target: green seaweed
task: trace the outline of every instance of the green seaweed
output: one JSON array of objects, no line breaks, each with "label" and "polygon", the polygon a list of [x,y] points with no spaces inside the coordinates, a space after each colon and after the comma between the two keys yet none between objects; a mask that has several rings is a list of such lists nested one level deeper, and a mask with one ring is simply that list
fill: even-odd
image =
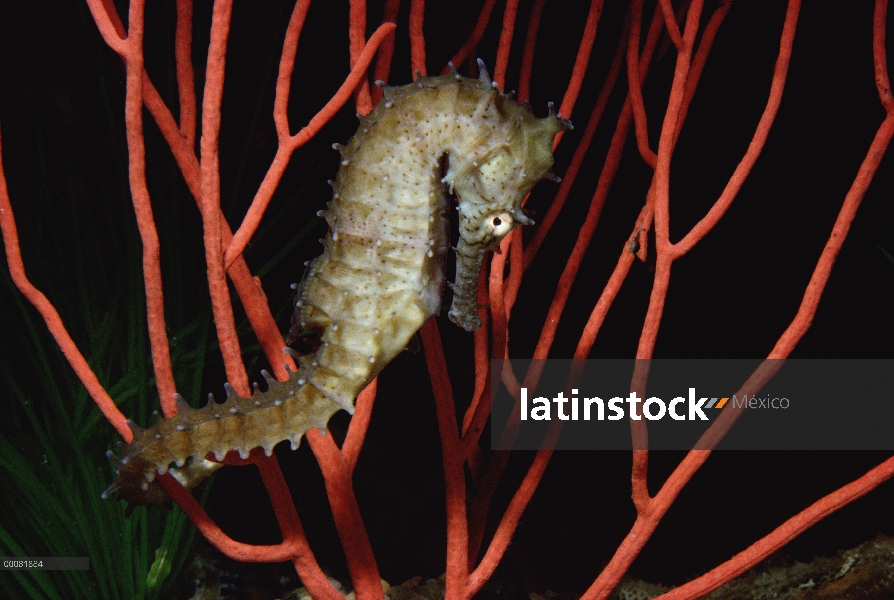
[{"label": "green seaweed", "polygon": [[[62,5],[52,18],[64,24],[67,38],[26,39],[19,51],[33,58],[15,81],[30,95],[28,102],[7,103],[16,118],[3,123],[3,159],[28,277],[49,298],[103,386],[126,416],[145,426],[159,406],[150,357],[142,273],[142,250],[130,200],[120,59],[103,44],[85,4]],[[127,503],[99,497],[115,476],[105,454],[119,440],[73,372],[40,317],[14,286],[4,261],[0,259],[0,489],[0,556],[86,556],[91,560],[88,571],[9,571],[0,576],[0,598],[150,599],[175,597],[196,532],[179,508],[138,507],[126,518]],[[211,385],[220,391],[222,366],[208,302],[201,238],[201,222],[195,202],[146,112],[147,175],[160,242],[169,343],[178,391],[195,405]],[[289,203],[276,203],[254,241],[270,235],[264,250],[274,255],[257,271],[260,277],[285,259],[296,260],[294,249],[322,220],[295,217],[308,185],[287,193]],[[251,153],[246,142],[235,163],[224,168],[228,204],[247,199],[239,191]],[[256,374],[260,353],[246,319],[237,327],[249,371]],[[240,144],[255,137],[264,124],[259,116],[268,105],[260,92]],[[164,76],[154,79],[176,114],[172,53]],[[272,90],[279,50],[272,36],[262,92]],[[277,293],[276,315],[286,325],[293,300]],[[155,43],[172,49],[173,30],[161,32]]]}]

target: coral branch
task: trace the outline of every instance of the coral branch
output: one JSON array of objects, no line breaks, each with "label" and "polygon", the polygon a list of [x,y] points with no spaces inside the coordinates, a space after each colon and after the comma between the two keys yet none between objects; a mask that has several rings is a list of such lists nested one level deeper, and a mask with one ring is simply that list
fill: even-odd
[{"label": "coral branch", "polygon": [[343,596],[334,588],[320,568],[306,539],[289,492],[274,459],[265,457],[261,451],[255,450],[245,464],[255,462],[261,471],[262,478],[269,491],[279,522],[288,524],[288,528],[283,528],[284,538],[282,543],[270,546],[263,546],[240,543],[227,536],[211,519],[190,493],[168,474],[159,476],[159,480],[167,493],[171,496],[206,539],[225,555],[235,560],[250,562],[271,562],[292,561],[306,588],[316,597],[332,600],[343,600]]},{"label": "coral branch", "polygon": [[528,503],[536,490],[552,455],[552,450],[540,450],[536,455],[528,472],[516,491],[499,524],[493,538],[478,567],[470,574],[468,583],[467,592],[471,595],[479,591],[492,575],[508,546],[514,532]]},{"label": "coral branch", "polygon": [[[583,34],[573,68],[571,77],[558,112],[564,117],[570,119],[581,88],[595,41],[600,17],[602,13],[604,0],[592,0],[585,25]],[[557,146],[563,132],[561,132],[554,143],[554,150]]]},{"label": "coral branch", "polygon": [[873,17],[873,55],[876,86],[879,94],[880,100],[886,112],[890,115],[894,110],[894,99],[892,95],[887,65],[886,46],[886,31],[885,26],[887,15],[887,0],[876,0]]},{"label": "coral branch", "polygon": [[445,480],[447,516],[447,558],[446,581],[448,598],[470,598],[467,587],[469,568],[468,524],[466,510],[466,488],[463,468],[464,462],[457,430],[452,388],[444,359],[440,335],[435,320],[429,319],[420,330],[427,364],[435,396],[439,430],[442,446],[442,460]]},{"label": "coral branch", "polygon": [[116,9],[112,0],[87,0],[88,6],[100,32],[104,40],[109,47],[124,58],[127,50],[124,29],[117,15]]},{"label": "coral branch", "polygon": [[353,585],[358,596],[366,600],[382,599],[383,595],[378,568],[362,519],[351,481],[354,465],[349,457],[345,456],[338,448],[330,435],[323,435],[318,431],[312,430],[307,433],[308,441],[321,468],[325,480],[327,495],[341,543],[344,550]]},{"label": "coral branch", "polygon": [[2,232],[5,251],[11,278],[18,289],[42,316],[60,349],[84,386],[105,417],[128,443],[134,435],[126,423],[126,417],[120,412],[112,399],[105,390],[66,329],[57,310],[44,294],[33,285],[27,277],[21,253],[18,234],[8,189],[2,158],[2,143],[0,143],[0,228]]},{"label": "coral branch", "polygon": [[770,354],[770,358],[783,358],[788,356],[806,332],[813,320],[821,296],[860,204],[894,135],[894,102],[891,97],[886,64],[885,47],[885,21],[887,1],[877,0],[874,16],[873,47],[876,81],[882,104],[888,114],[875,135],[869,149],[845,198],[828,240],[808,284],[801,304],[793,321],[779,339]]},{"label": "coral branch", "polygon": [[130,5],[129,28],[125,60],[127,89],[125,103],[125,117],[128,151],[130,187],[143,249],[143,272],[147,311],[147,317],[152,357],[158,391],[166,415],[175,414],[174,395],[176,391],[165,323],[160,260],[160,245],[152,210],[146,178],[146,164],[142,117],[143,95],[143,0],[137,0]]},{"label": "coral branch", "polygon": [[[287,376],[286,365],[294,369],[295,365],[291,358],[281,354],[282,340],[278,327],[270,313],[266,298],[259,281],[251,275],[244,260],[240,255],[227,270],[245,309],[247,316],[271,366],[279,379],[284,380]],[[199,205],[201,196],[199,163],[193,150],[194,131],[181,131],[144,70],[143,75],[143,102],[150,112],[168,144],[190,191]],[[195,100],[191,82],[185,82],[187,71],[181,68],[178,74],[178,86],[181,98],[181,106],[188,106],[188,111],[181,110],[181,127],[194,130],[195,114]],[[227,248],[232,238],[232,230],[221,215],[222,246]],[[165,414],[173,414],[175,407],[171,399],[162,399]],[[116,28],[124,29],[116,15],[112,13],[110,17]],[[184,19],[178,11],[178,23]]]},{"label": "coral branch", "polygon": [[[390,72],[391,64],[393,58],[395,37],[388,35],[380,45],[373,77],[376,80],[388,81]],[[386,0],[386,2],[383,13],[382,23],[396,23],[400,0]],[[378,86],[374,86],[371,91],[372,105],[374,106],[382,99],[382,91]]]},{"label": "coral branch", "polygon": [[[616,172],[620,165],[623,149],[632,119],[629,98],[621,112],[610,145],[587,215],[578,235],[577,240],[560,278],[559,284],[532,358],[546,358],[554,339],[559,320],[569,297],[571,286],[576,277],[585,252],[590,243]],[[644,79],[660,33],[662,22],[656,12],[651,24],[650,29],[640,62],[641,78]]]},{"label": "coral branch", "polygon": [[227,43],[232,12],[232,0],[215,0],[212,16],[211,32],[205,77],[202,107],[202,134],[200,142],[200,177],[201,191],[200,212],[202,216],[209,291],[217,334],[229,382],[241,396],[248,397],[251,392],[241,355],[240,347],[223,263],[220,198],[219,139]]},{"label": "coral branch", "polygon": [[[687,44],[682,38],[674,11],[672,6],[670,0],[659,0],[659,4],[665,20],[665,25],[671,40],[681,54],[687,51]],[[694,26],[697,27],[697,21]]]},{"label": "coral branch", "polygon": [[136,218],[143,248],[143,270],[145,293],[147,305],[147,322],[156,381],[164,413],[168,416],[176,413],[174,395],[176,391],[166,331],[160,262],[160,248],[146,180],[145,152],[142,117],[144,68],[143,63],[143,36],[144,2],[140,0],[130,4],[129,21],[129,32],[125,40],[122,24],[111,2],[103,2],[102,7],[94,0],[88,4],[106,43],[125,60],[126,75],[125,122],[128,148],[129,180]]},{"label": "coral branch", "polygon": [[422,0],[411,0],[410,7],[410,17],[409,34],[411,49],[411,68],[414,73],[418,71],[423,76],[427,75],[424,33],[423,30],[425,2]]},{"label": "coral branch", "polygon": [[[575,150],[571,161],[564,174],[558,191],[547,213],[541,221],[534,235],[524,253],[524,268],[527,269],[542,244],[545,237],[551,229],[558,215],[563,208],[592,141],[618,77],[623,56],[624,44],[620,43],[617,48],[610,70],[590,115],[587,125]],[[626,31],[621,36],[621,42],[625,37]]]},{"label": "coral branch", "polygon": [[[197,109],[194,85],[194,72],[192,58],[192,41],[193,9],[191,0],[177,0],[177,21],[175,35],[175,53],[179,103],[180,109],[179,129],[185,140],[185,144],[192,150],[195,145]],[[144,85],[148,78],[144,75]]]},{"label": "coral branch", "polygon": [[642,17],[642,0],[633,0],[630,7],[630,15],[629,20],[630,24],[627,51],[627,68],[630,103],[633,111],[637,146],[645,163],[654,169],[656,165],[657,157],[649,146],[648,136],[647,119],[641,91],[640,80],[639,56],[640,32]]},{"label": "coral branch", "polygon": [[[364,49],[366,24],[366,0],[350,0],[349,38],[350,68],[354,69]],[[354,89],[355,104],[358,112],[365,115],[372,110],[373,105],[371,100],[368,81],[364,78]]]},{"label": "coral branch", "polygon": [[[457,67],[470,57],[471,53],[478,43],[483,35],[491,16],[495,4],[495,0],[485,0],[480,13],[473,30],[465,42],[450,61]],[[443,73],[449,72],[445,67]]]},{"label": "coral branch", "polygon": [[276,86],[276,92],[274,104],[273,116],[278,138],[281,145],[285,143],[290,136],[290,130],[287,112],[291,88],[291,82],[293,74],[299,39],[303,28],[310,5],[308,0],[296,2],[285,35]]},{"label": "coral branch", "polygon": [[894,110],[889,109],[888,115],[875,135],[865,158],[860,167],[852,185],[848,192],[817,265],[809,281],[801,304],[793,321],[779,339],[768,358],[783,358],[788,356],[806,332],[813,320],[821,297],[830,276],[833,265],[842,247],[860,204],[894,135]]},{"label": "coral branch", "polygon": [[505,90],[505,80],[512,40],[514,33],[516,18],[518,10],[518,0],[507,0],[504,11],[502,27],[500,35],[498,49],[494,68],[493,79],[498,85],[500,90]]},{"label": "coral branch", "polygon": [[545,0],[535,0],[529,19],[524,48],[523,53],[522,64],[519,75],[520,79],[519,83],[518,98],[521,103],[530,99],[530,84],[533,67],[533,59],[536,46],[536,41],[545,2]]},{"label": "coral branch", "polygon": [[[750,173],[766,142],[778,111],[787,77],[796,28],[799,5],[790,3],[786,16],[780,41],[780,46],[767,103],[749,146],[719,198],[705,216],[677,243],[673,247],[674,257],[680,257],[686,253],[714,227],[732,203]],[[684,96],[691,99],[698,76],[690,76]],[[701,48],[692,69],[699,71],[706,59],[706,52],[702,53]],[[708,31],[714,32],[721,22],[712,17],[711,26]],[[710,49],[710,38],[707,34],[702,40],[702,47]],[[686,109],[681,107],[680,116],[681,123],[685,118]],[[682,122],[677,128],[677,136],[681,128]],[[720,13],[721,20],[725,13]],[[683,106],[689,105],[687,100]],[[724,9],[723,5],[717,10]]]},{"label": "coral branch", "polygon": [[659,596],[654,600],[688,600],[701,597],[740,575],[781,548],[788,542],[821,520],[874,489],[879,485],[894,476],[894,458],[890,458],[868,472],[858,479],[825,496],[778,527],[772,532],[719,566],[698,578],[665,594]]},{"label": "coral branch", "polygon": [[[348,77],[333,97],[311,120],[303,129],[285,141],[281,139],[277,153],[242,223],[236,232],[225,254],[225,264],[229,267],[241,255],[258,226],[287,165],[292,153],[316,134],[319,130],[347,101],[353,90],[363,77],[376,50],[383,40],[395,30],[394,23],[383,23],[370,38]],[[274,117],[284,120],[286,102],[277,103]]]},{"label": "coral branch", "polygon": [[352,484],[352,476],[371,416],[377,385],[375,379],[358,397],[353,417],[343,447],[339,449],[330,435],[323,435],[314,429],[307,433],[307,439],[321,468],[325,480],[327,493],[338,533],[344,549],[354,587],[358,597],[368,600],[382,599],[383,595],[378,567],[363,522]]}]

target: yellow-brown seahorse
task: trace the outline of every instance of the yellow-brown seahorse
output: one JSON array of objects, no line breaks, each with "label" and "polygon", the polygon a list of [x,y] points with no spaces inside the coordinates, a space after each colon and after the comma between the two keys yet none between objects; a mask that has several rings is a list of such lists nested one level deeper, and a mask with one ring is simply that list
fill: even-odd
[{"label": "yellow-brown seahorse", "polygon": [[325,428],[330,417],[341,408],[352,414],[354,398],[405,346],[426,319],[439,313],[444,284],[445,253],[449,247],[447,214],[451,193],[458,200],[459,232],[454,297],[448,318],[471,332],[481,327],[476,301],[478,276],[483,259],[515,226],[533,224],[519,206],[538,180],[556,177],[549,172],[553,162],[551,147],[555,134],[572,126],[550,107],[550,116],[538,120],[527,105],[518,105],[509,94],[499,93],[479,59],[480,78],[469,79],[452,72],[438,77],[421,77],[413,84],[392,88],[378,81],[385,97],[365,119],[347,146],[335,145],[342,157],[332,200],[322,212],[329,226],[322,255],[310,262],[297,294],[292,334],[312,335],[314,351],[298,358],[299,368],[281,383],[262,370],[269,388],[242,399],[228,383],[226,401],[194,409],[178,397],[179,413],[145,430],[130,422],[134,437],[118,457],[109,452],[117,477],[102,497],[116,491],[132,504],[151,504],[169,499],[154,476],[170,471],[185,487],[193,487],[220,465],[205,458],[210,454],[220,461],[229,450],[237,450],[244,459],[254,447],[262,447],[269,456],[277,442],[289,439],[294,449],[310,427]]}]

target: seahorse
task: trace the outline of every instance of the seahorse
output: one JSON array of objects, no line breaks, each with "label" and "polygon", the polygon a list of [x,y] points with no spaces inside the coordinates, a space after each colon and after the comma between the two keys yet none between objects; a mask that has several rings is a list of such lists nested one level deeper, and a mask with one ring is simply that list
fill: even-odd
[{"label": "seahorse", "polygon": [[377,80],[384,96],[346,146],[333,145],[341,154],[341,166],[333,186],[333,199],[321,213],[329,225],[322,255],[310,262],[297,292],[291,337],[310,337],[313,351],[298,358],[298,369],[281,382],[262,370],[268,389],[242,399],[228,383],[225,403],[217,404],[210,395],[208,405],[194,410],[178,395],[178,413],[146,429],[128,421],[134,435],[130,444],[120,444],[123,454],[108,453],[117,477],[102,497],[116,491],[131,504],[151,504],[169,499],[155,477],[169,471],[186,487],[193,487],[220,466],[218,462],[232,449],[245,459],[252,448],[262,447],[269,456],[275,444],[288,439],[294,450],[312,426],[324,431],[331,416],[342,409],[352,414],[355,396],[399,353],[427,319],[439,313],[445,280],[445,257],[450,246],[448,212],[452,195],[457,201],[459,230],[456,273],[449,319],[470,332],[481,326],[476,303],[478,278],[483,258],[516,226],[533,224],[520,205],[539,179],[559,179],[549,171],[553,163],[552,142],[557,133],[572,126],[549,105],[549,117],[535,118],[528,104],[518,105],[510,94],[501,94],[479,59],[479,79],[465,78],[454,70],[438,77],[420,77],[412,84],[393,88]]}]

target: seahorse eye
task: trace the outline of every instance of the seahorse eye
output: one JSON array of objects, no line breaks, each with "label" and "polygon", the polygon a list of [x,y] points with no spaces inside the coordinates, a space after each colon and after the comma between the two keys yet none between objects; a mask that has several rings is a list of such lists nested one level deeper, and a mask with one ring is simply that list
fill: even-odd
[{"label": "seahorse eye", "polygon": [[511,215],[505,212],[504,212],[488,217],[485,222],[486,227],[489,233],[496,237],[501,237],[507,234],[511,230],[513,222]]}]

